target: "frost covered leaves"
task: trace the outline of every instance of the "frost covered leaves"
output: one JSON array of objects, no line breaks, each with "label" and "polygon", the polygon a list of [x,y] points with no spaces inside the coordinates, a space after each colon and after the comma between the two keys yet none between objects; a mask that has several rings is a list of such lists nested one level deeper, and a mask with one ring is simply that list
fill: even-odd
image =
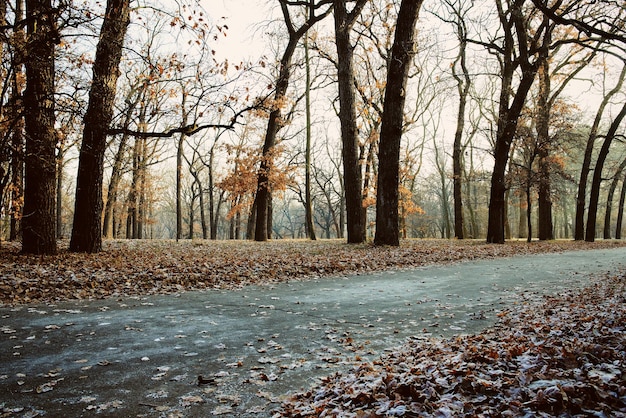
[{"label": "frost covered leaves", "polygon": [[279,416],[300,417],[309,416],[358,417],[399,416],[415,417],[420,416],[454,417],[465,416],[603,416],[626,417],[626,305],[626,278],[622,276],[602,280],[584,291],[546,298],[545,304],[523,310],[503,311],[499,324],[484,333],[447,339],[417,339],[374,362],[365,362],[347,373],[338,373],[323,379],[317,387],[305,393],[295,395],[282,406]]},{"label": "frost covered leaves", "polygon": [[19,243],[3,243],[0,247],[0,305],[56,301],[72,299],[101,299],[113,296],[133,296],[176,293],[189,290],[208,289],[233,289],[252,284],[267,284],[323,276],[369,272],[407,268],[469,260],[585,249],[622,246],[626,243],[618,241],[601,241],[594,243],[563,241],[541,242],[512,242],[502,245],[490,245],[475,241],[433,240],[405,240],[400,247],[376,247],[369,245],[347,245],[341,240],[322,240],[314,242],[299,240],[284,240],[261,243],[245,241],[186,241],[182,242],[150,240],[139,241],[128,240],[124,241],[104,241],[104,251],[98,254],[75,254],[67,252],[67,242],[62,242],[60,254],[53,257],[46,257],[19,255]]}]

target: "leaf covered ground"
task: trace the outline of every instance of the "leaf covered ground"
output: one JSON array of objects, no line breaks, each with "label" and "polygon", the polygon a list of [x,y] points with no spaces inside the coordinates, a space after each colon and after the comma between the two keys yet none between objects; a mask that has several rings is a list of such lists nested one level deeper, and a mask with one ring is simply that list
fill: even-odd
[{"label": "leaf covered ground", "polygon": [[602,278],[582,291],[571,291],[557,297],[546,297],[543,305],[503,311],[500,322],[494,327],[478,335],[466,335],[453,338],[414,340],[374,362],[365,362],[347,373],[337,373],[322,380],[318,386],[305,393],[295,395],[285,403],[277,416],[292,417],[457,417],[626,417],[626,277],[622,276]]},{"label": "leaf covered ground", "polygon": [[626,246],[626,241],[600,241],[593,243],[566,241],[538,242],[509,242],[503,245],[488,245],[481,241],[429,240],[405,240],[400,247],[375,247],[368,244],[350,246],[339,240],[322,240],[314,242],[301,240],[283,240],[260,243],[247,241],[176,241],[145,240],[139,241],[105,241],[103,252],[96,254],[71,253],[67,251],[67,242],[61,242],[59,255],[44,257],[20,254],[19,243],[0,243],[0,304],[14,304],[50,302],[72,299],[99,299],[117,296],[131,296],[174,293],[191,290],[210,289],[233,289],[252,284],[266,284],[324,276],[354,274],[392,269],[401,269],[469,260],[584,249]]},{"label": "leaf covered ground", "polygon": [[[316,386],[303,392],[280,397],[258,410],[259,416],[288,417],[452,417],[499,416],[626,417],[626,304],[626,280],[624,275],[591,278],[589,287],[509,306],[499,314],[500,323],[483,333],[446,338],[416,337],[400,347],[389,349],[383,357],[358,356],[319,381]],[[476,241],[417,240],[403,242],[400,248],[347,245],[340,241],[209,242],[205,241],[107,241],[103,253],[93,255],[69,253],[64,247],[56,257],[21,256],[18,244],[2,243],[0,250],[0,305],[24,305],[10,309],[30,309],[32,303],[52,304],[67,299],[99,299],[173,293],[197,289],[238,289],[250,284],[267,284],[333,275],[345,275],[478,259],[624,246],[620,241],[601,241],[592,244],[568,241],[540,242],[510,242],[504,245],[489,245]],[[97,405],[98,411],[122,407],[96,393],[79,398],[79,404]],[[261,356],[254,368],[260,382],[269,384],[280,376],[260,368],[273,358],[259,350]],[[63,378],[55,372],[40,377],[54,379],[37,386],[37,393],[56,393],[55,384]],[[209,401],[186,391],[179,409],[188,410]],[[236,402],[228,396],[210,414],[232,416]],[[140,404],[162,412],[160,416],[179,416],[170,414],[175,409],[151,401]],[[231,376],[221,371],[209,378],[211,390],[221,387],[218,382]],[[274,337],[263,340],[267,351],[277,350]],[[0,405],[1,416],[12,416],[14,409]],[[246,359],[227,365],[241,370]],[[159,367],[157,378],[174,370]],[[141,357],[141,364],[149,364],[148,357]],[[112,368],[108,362],[96,365]],[[135,324],[128,332],[138,332]]]}]

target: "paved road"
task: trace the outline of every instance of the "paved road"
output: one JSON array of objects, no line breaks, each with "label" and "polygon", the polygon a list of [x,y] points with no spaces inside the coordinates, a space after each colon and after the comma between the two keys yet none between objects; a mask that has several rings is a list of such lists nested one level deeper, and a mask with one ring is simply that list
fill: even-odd
[{"label": "paved road", "polygon": [[180,295],[70,302],[54,305],[32,305],[0,309],[0,410],[12,416],[125,416],[203,417],[220,414],[224,416],[271,416],[271,410],[287,393],[312,386],[315,379],[348,368],[366,359],[372,359],[407,339],[478,332],[496,321],[496,313],[512,304],[533,303],[543,294],[583,285],[594,275],[617,271],[626,259],[626,248],[610,249],[471,262],[399,272],[288,283],[270,287],[249,287],[239,291],[188,292]]}]

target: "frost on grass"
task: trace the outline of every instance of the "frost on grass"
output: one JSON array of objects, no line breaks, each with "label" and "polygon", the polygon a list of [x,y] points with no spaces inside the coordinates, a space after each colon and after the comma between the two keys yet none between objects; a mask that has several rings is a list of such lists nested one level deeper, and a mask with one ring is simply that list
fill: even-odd
[{"label": "frost on grass", "polygon": [[557,297],[547,297],[542,305],[504,312],[495,327],[483,333],[446,339],[416,339],[377,361],[362,364],[347,373],[338,373],[323,379],[316,387],[305,393],[296,394],[284,403],[275,416],[301,417],[310,416],[320,417],[435,416],[440,417],[501,416],[505,417],[534,416],[571,416],[626,417],[626,277],[622,276],[603,279],[581,292],[573,292]]}]

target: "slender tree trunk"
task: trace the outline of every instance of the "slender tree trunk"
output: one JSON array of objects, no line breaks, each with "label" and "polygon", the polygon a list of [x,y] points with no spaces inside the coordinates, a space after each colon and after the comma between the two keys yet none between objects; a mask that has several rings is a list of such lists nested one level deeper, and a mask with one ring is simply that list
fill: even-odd
[{"label": "slender tree trunk", "polygon": [[56,143],[54,94],[55,90],[55,45],[59,40],[51,0],[27,0],[26,5],[26,14],[29,19],[27,27],[28,39],[28,53],[25,61],[27,81],[24,97],[25,131],[26,135],[24,204],[22,252],[27,253],[52,255],[57,253],[55,222],[56,159],[55,152]]},{"label": "slender tree trunk", "polygon": [[316,235],[314,226],[312,194],[311,190],[312,186],[311,177],[311,149],[312,137],[311,126],[312,122],[311,117],[310,91],[311,85],[311,75],[308,40],[308,35],[304,35],[305,60],[306,78],[305,94],[306,116],[306,136],[305,159],[305,220],[307,237],[312,240],[316,240]]},{"label": "slender tree trunk", "polygon": [[256,210],[255,229],[254,240],[259,241],[267,241],[271,236],[271,196],[270,173],[274,157],[273,153],[277,138],[277,134],[282,126],[282,108],[290,80],[291,62],[299,41],[315,23],[321,20],[330,13],[330,7],[320,14],[315,14],[320,5],[316,5],[314,0],[307,1],[307,19],[298,30],[294,26],[288,10],[289,2],[280,2],[282,13],[290,37],[279,63],[279,74],[277,78],[273,104],[269,116],[264,142],[260,167],[257,175]]},{"label": "slender tree trunk", "polygon": [[612,123],[607,133],[597,158],[592,180],[588,213],[585,241],[591,242],[595,241],[597,210],[598,207],[603,167],[612,142],[622,121],[626,115],[626,101],[621,110]]},{"label": "slender tree trunk", "polygon": [[[25,36],[23,28],[15,31],[13,38],[13,49],[12,64],[13,70],[11,80],[11,118],[14,122],[14,127],[11,136],[11,142],[12,146],[11,155],[11,198],[10,221],[9,240],[14,241],[18,239],[21,233],[21,221],[23,214],[24,176],[24,156],[25,146],[23,107],[23,100],[22,98],[24,86],[24,52]],[[24,7],[23,0],[17,0],[15,3],[15,21],[23,20],[24,16]]]},{"label": "slender tree trunk", "polygon": [[80,154],[76,191],[74,219],[70,250],[76,252],[98,253],[102,248],[102,212],[103,208],[102,193],[104,162],[107,134],[112,117],[119,73],[119,64],[121,59],[124,39],[130,20],[129,0],[108,0],[93,67],[93,78],[89,98],[89,103],[84,120],[83,139]]},{"label": "slender tree trunk", "polygon": [[117,203],[119,185],[122,178],[122,167],[127,149],[128,135],[123,134],[117,151],[112,169],[108,187],[106,204],[105,205],[103,225],[103,237],[115,237],[115,206]]},{"label": "slender tree trunk", "polygon": [[608,191],[607,196],[605,215],[603,234],[603,239],[611,239],[611,220],[613,201],[613,197],[618,184],[621,178],[623,170],[626,168],[626,158],[621,163],[616,172],[614,176]]},{"label": "slender tree trunk", "polygon": [[[178,141],[176,163],[176,241],[182,239],[182,194],[182,168],[184,151],[183,149],[186,136],[185,133],[181,133]],[[186,126],[188,117],[186,106],[187,92],[183,86],[181,109],[182,109],[182,126]]]},{"label": "slender tree trunk", "polygon": [[379,149],[379,162],[376,215],[376,232],[374,241],[376,245],[399,245],[399,225],[398,221],[399,187],[399,159],[401,139],[402,135],[407,82],[409,70],[416,49],[415,44],[415,28],[422,0],[402,0],[398,14],[391,57],[389,62],[384,102]]},{"label": "slender tree trunk", "polygon": [[59,239],[63,238],[63,218],[62,220],[63,213],[62,198],[63,194],[64,174],[63,172],[65,151],[63,141],[59,141],[59,145],[57,155],[57,168],[56,191],[56,238]]},{"label": "slender tree trunk", "polygon": [[619,202],[618,207],[618,212],[616,222],[615,239],[621,239],[621,233],[623,220],[624,206],[626,198],[626,177],[622,181],[622,185],[621,189]]},{"label": "slender tree trunk", "polygon": [[[460,239],[464,239],[464,215],[462,186],[463,182],[463,151],[462,140],[465,123],[465,119],[467,99],[471,85],[471,80],[466,63],[466,54],[467,44],[465,24],[459,15],[457,23],[457,31],[460,41],[459,51],[452,69],[453,76],[457,83],[457,89],[459,96],[459,102],[453,148],[453,188],[454,210],[454,223],[455,238]],[[456,72],[456,63],[460,65],[463,78]]]},{"label": "slender tree trunk", "polygon": [[592,157],[595,144],[598,134],[599,127],[606,107],[609,104],[612,97],[619,93],[626,77],[626,64],[622,68],[618,81],[614,88],[604,96],[600,104],[589,133],[580,174],[576,203],[574,238],[576,240],[581,240],[585,239],[585,224],[584,220],[586,199],[587,184],[590,171]]},{"label": "slender tree trunk", "polygon": [[519,217],[518,228],[518,238],[528,238],[528,232],[529,228],[528,223],[527,212],[528,202],[526,196],[527,196],[526,187],[524,190],[520,190],[520,194],[518,198]]}]

